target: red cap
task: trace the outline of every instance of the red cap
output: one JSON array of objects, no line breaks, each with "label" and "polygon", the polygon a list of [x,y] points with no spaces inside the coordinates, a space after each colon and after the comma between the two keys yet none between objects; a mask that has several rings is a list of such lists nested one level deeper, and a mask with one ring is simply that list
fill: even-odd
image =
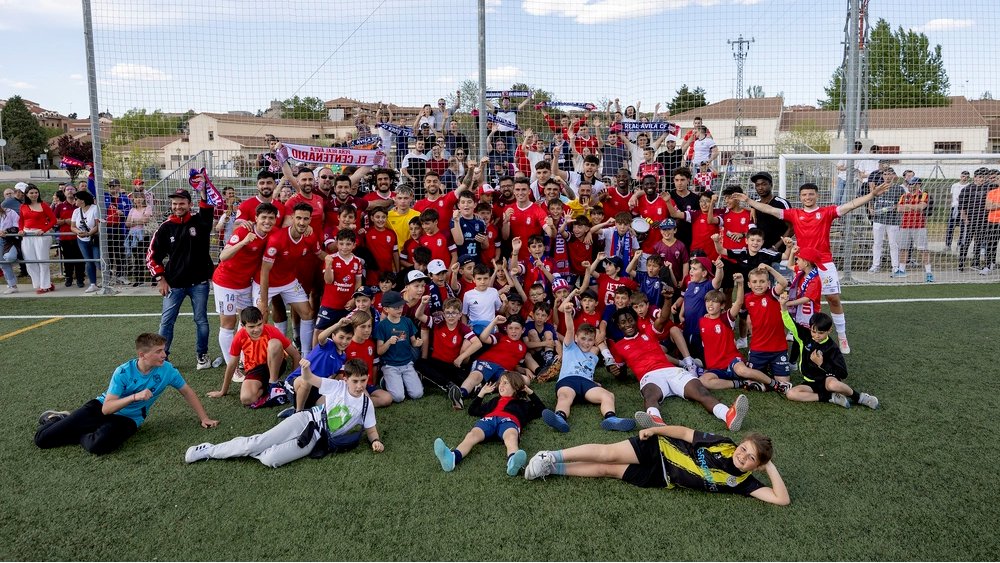
[{"label": "red cap", "polygon": [[714,265],[711,260],[707,257],[703,256],[699,256],[694,258],[695,260],[699,262],[708,273],[709,275],[713,275]]},{"label": "red cap", "polygon": [[135,186],[140,186],[144,185],[144,180],[141,178],[137,178],[133,180],[132,185]]},{"label": "red cap", "polygon": [[799,248],[798,255],[799,257],[812,263],[820,270],[825,271],[826,269],[822,262],[821,255],[819,251],[811,247]]}]

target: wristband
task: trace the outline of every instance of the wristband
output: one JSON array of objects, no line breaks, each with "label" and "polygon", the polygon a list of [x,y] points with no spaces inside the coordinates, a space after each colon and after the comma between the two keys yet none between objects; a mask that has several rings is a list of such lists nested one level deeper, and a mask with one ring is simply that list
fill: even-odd
[{"label": "wristband", "polygon": [[374,445],[376,442],[384,444],[379,437],[369,441],[370,445]]}]

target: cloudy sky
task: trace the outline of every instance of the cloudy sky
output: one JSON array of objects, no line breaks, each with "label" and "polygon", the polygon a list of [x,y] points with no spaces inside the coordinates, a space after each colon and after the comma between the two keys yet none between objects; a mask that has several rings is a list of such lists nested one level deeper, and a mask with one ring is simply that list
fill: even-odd
[{"label": "cloudy sky", "polygon": [[[477,77],[477,14],[472,0],[348,0],[172,0],[93,0],[99,105],[117,115],[132,106],[175,111],[257,110],[292,95],[383,100],[407,105],[431,102],[454,91],[462,80]],[[746,63],[745,86],[760,85],[768,96],[783,93],[787,104],[815,104],[841,58],[847,0],[487,0],[488,85],[495,89],[521,81],[551,91],[562,101],[587,102],[621,97],[623,105],[641,100],[643,110],[669,101],[680,84],[705,87],[710,103],[735,95],[736,65],[728,40],[753,37]],[[0,99],[17,94],[63,113],[88,114],[82,8],[72,0],[0,0],[0,30],[10,50],[0,62]],[[1000,23],[996,0],[870,0],[871,19],[886,18],[893,26],[925,32],[932,44],[941,44],[953,94],[977,97],[987,89],[1000,97],[1000,81],[993,62],[1000,59],[1000,44],[991,33]]]}]

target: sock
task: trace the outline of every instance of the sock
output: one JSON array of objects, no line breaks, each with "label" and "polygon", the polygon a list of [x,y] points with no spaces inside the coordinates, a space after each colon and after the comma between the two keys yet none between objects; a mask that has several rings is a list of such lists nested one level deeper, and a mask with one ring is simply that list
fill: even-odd
[{"label": "sock", "polygon": [[554,467],[552,474],[559,475],[566,475],[566,465],[568,464],[557,462]]},{"label": "sock", "polygon": [[838,314],[831,314],[832,319],[837,333],[841,338],[846,338],[846,322],[845,315],[842,313]]},{"label": "sock", "polygon": [[773,389],[771,390],[777,389],[778,385],[778,381],[772,377],[770,381],[767,385],[768,388]]},{"label": "sock", "polygon": [[287,321],[283,321],[281,322],[276,322],[275,321],[274,326],[279,329],[282,334],[285,334],[287,331]]},{"label": "sock", "polygon": [[457,449],[453,449],[451,450],[456,458],[454,459],[456,466],[463,458],[463,456],[461,452]]},{"label": "sock", "polygon": [[301,328],[300,332],[301,338],[300,342],[302,348],[301,352],[303,357],[307,356],[311,350],[312,346],[314,327],[314,320],[310,319],[309,320],[303,319],[301,321]]},{"label": "sock", "polygon": [[850,396],[851,401],[857,403],[860,401],[861,395],[857,390],[854,390]]},{"label": "sock", "polygon": [[930,273],[932,272],[931,268],[931,264],[927,264],[923,267],[925,267],[925,271],[926,273]]},{"label": "sock", "polygon": [[662,421],[662,416],[658,408],[656,407],[650,407],[646,409],[647,414],[648,414],[652,416],[659,417]]},{"label": "sock", "polygon": [[832,393],[826,390],[825,390],[818,392],[819,400],[819,402],[829,402],[832,397]]},{"label": "sock", "polygon": [[230,329],[220,328],[219,330],[218,339],[223,357],[227,365],[231,361],[232,357],[229,352],[234,339],[235,329]]},{"label": "sock", "polygon": [[614,410],[604,413],[603,418],[606,419],[616,417],[616,414]]},{"label": "sock", "polygon": [[712,411],[715,416],[724,422],[729,409],[726,405],[721,403],[713,407]]},{"label": "sock", "polygon": [[562,417],[563,420],[567,420],[568,416],[566,413],[560,410],[556,410],[558,411],[555,411],[555,414],[561,417]]},{"label": "sock", "polygon": [[746,381],[741,379],[736,379],[732,381],[734,390],[735,389],[737,389],[745,387]]},{"label": "sock", "polygon": [[463,399],[469,397],[469,391],[464,388],[460,388],[460,389]]},{"label": "sock", "polygon": [[557,464],[561,464],[564,463],[563,458],[563,454],[562,450],[558,450],[556,451],[552,451],[551,453],[555,460]]}]

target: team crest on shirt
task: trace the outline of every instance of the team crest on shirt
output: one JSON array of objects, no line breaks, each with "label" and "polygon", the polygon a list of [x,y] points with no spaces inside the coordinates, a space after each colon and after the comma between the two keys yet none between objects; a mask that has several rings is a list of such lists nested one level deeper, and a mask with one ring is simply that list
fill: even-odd
[{"label": "team crest on shirt", "polygon": [[444,242],[440,239],[438,239],[437,242],[437,246],[441,247],[443,243]]},{"label": "team crest on shirt", "polygon": [[815,214],[815,218],[818,220],[822,219],[820,211]]},{"label": "team crest on shirt", "polygon": [[716,334],[721,334],[721,326],[717,325],[714,328]]},{"label": "team crest on shirt", "polygon": [[367,354],[369,355],[373,355],[374,351],[373,347],[371,346],[369,346],[367,350]]},{"label": "team crest on shirt", "polygon": [[452,345],[457,344],[457,336],[453,336],[452,339]]},{"label": "team crest on shirt", "polygon": [[526,225],[530,225],[531,223],[531,217],[527,217],[529,218],[526,218]]},{"label": "team crest on shirt", "polygon": [[197,231],[196,230],[193,226],[189,228],[189,233],[192,237],[197,235]]},{"label": "team crest on shirt", "polygon": [[735,487],[737,484],[737,478],[731,475],[727,477],[726,481],[726,485],[730,487]]},{"label": "team crest on shirt", "polygon": [[233,234],[229,240],[229,244],[235,244],[239,241],[239,237],[240,236]]},{"label": "team crest on shirt", "polygon": [[766,307],[767,305],[767,298],[763,298],[760,300],[760,304],[762,307]]},{"label": "team crest on shirt", "polygon": [[268,256],[273,257],[277,254],[277,249],[273,247],[267,248],[267,252]]},{"label": "team crest on shirt", "polygon": [[746,219],[745,217],[740,219],[740,224],[742,225],[746,224]]}]

